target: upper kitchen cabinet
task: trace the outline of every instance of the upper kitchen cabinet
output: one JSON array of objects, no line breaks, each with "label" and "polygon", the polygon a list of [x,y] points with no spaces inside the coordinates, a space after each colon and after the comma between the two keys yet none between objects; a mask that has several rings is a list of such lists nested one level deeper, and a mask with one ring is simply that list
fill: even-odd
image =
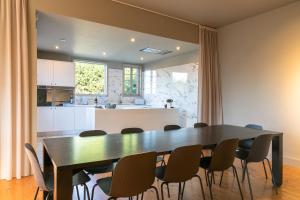
[{"label": "upper kitchen cabinet", "polygon": [[37,85],[54,86],[75,87],[75,66],[73,62],[57,61],[52,60],[38,59],[37,64]]},{"label": "upper kitchen cabinet", "polygon": [[37,61],[37,85],[42,85],[51,86],[53,83],[53,63],[55,63],[51,60],[39,59]]},{"label": "upper kitchen cabinet", "polygon": [[75,85],[75,66],[73,62],[55,61],[54,60],[53,70],[54,74],[53,78],[55,87],[56,86],[67,86],[74,87]]}]

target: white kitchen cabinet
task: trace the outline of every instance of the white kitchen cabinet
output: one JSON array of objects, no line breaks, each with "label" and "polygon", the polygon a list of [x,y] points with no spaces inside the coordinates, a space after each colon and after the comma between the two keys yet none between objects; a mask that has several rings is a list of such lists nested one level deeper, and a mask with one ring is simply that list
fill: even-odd
[{"label": "white kitchen cabinet", "polygon": [[53,75],[53,80],[54,86],[63,86],[74,87],[75,85],[75,66],[73,62],[55,61],[54,62],[53,69],[54,77]]},{"label": "white kitchen cabinet", "polygon": [[73,62],[57,61],[53,60],[39,59],[37,61],[37,85],[54,86],[75,87],[75,66]]},{"label": "white kitchen cabinet", "polygon": [[54,131],[61,131],[70,130],[74,130],[75,126],[74,128],[75,121],[74,123],[75,114],[74,111],[74,107],[55,107],[54,110]]},{"label": "white kitchen cabinet", "polygon": [[53,131],[54,127],[54,111],[53,107],[38,107],[37,110],[37,130],[38,132],[42,132]]},{"label": "white kitchen cabinet", "polygon": [[53,64],[54,62],[50,60],[40,59],[38,59],[37,62],[37,85],[42,85],[51,86],[53,83]]},{"label": "white kitchen cabinet", "polygon": [[88,120],[87,111],[87,107],[75,107],[75,130],[84,130],[88,129]]}]

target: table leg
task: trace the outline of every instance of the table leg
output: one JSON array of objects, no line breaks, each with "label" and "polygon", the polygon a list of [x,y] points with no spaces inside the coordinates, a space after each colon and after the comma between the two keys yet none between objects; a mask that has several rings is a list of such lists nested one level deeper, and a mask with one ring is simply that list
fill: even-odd
[{"label": "table leg", "polygon": [[279,187],[280,186],[282,185],[283,171],[283,134],[281,134],[273,137],[272,144],[272,168],[274,179],[275,185]]},{"label": "table leg", "polygon": [[72,178],[73,172],[72,174],[72,169],[68,168],[59,168],[55,167],[54,170],[54,200],[71,200],[72,198]]},{"label": "table leg", "polygon": [[[53,165],[47,151],[43,145],[43,168],[44,176],[52,176],[53,174]],[[43,191],[43,199],[46,199],[48,193],[45,191]]]}]

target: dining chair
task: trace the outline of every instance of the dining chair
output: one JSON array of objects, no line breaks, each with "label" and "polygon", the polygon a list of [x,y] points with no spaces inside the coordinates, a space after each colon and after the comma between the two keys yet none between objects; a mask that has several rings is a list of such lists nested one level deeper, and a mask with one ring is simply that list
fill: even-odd
[{"label": "dining chair", "polygon": [[[114,163],[112,162],[108,162],[107,164],[99,165],[100,166],[86,168],[84,169],[87,173],[92,175],[106,173],[112,173],[114,168]],[[108,134],[105,131],[101,130],[87,130],[89,131],[84,131],[79,134],[79,136],[84,138],[87,137],[95,137],[96,140],[97,136],[104,136]]]},{"label": "dining chair", "polygon": [[196,122],[198,123],[194,123],[194,128],[203,128],[208,126],[208,124],[206,123],[200,122]]},{"label": "dining chair", "polygon": [[[239,143],[238,147],[244,149],[251,149],[251,147],[253,143],[253,140],[255,139],[247,139],[243,140],[240,140]],[[244,127],[247,128],[258,130],[263,130],[263,127],[260,125],[252,124],[248,124]]]},{"label": "dining chair", "polygon": [[119,160],[117,164],[112,177],[108,177],[97,180],[92,190],[92,200],[93,200],[94,196],[95,188],[98,186],[106,195],[111,196],[107,199],[127,198],[132,199],[132,197],[137,196],[144,193],[149,189],[154,189],[156,193],[157,200],[159,200],[159,195],[158,191],[156,187],[151,185],[154,183],[155,175],[156,162],[157,152],[148,152],[139,154],[127,156]]},{"label": "dining chair", "polygon": [[171,124],[173,125],[168,125],[164,126],[164,131],[168,131],[181,129],[181,126],[177,125],[175,125]]},{"label": "dining chair", "polygon": [[130,127],[132,128],[125,128],[121,130],[121,134],[125,134],[138,133],[142,133],[145,131],[143,129],[135,127]]},{"label": "dining chair", "polygon": [[221,185],[223,177],[223,172],[228,169],[232,168],[235,175],[241,197],[241,199],[243,199],[243,195],[242,193],[240,184],[236,168],[233,164],[235,157],[235,151],[238,145],[239,140],[237,139],[229,139],[222,141],[219,145],[218,144],[214,150],[213,155],[211,156],[204,157],[200,159],[200,167],[206,170],[206,176],[209,188],[210,194],[211,199],[213,199],[212,186],[214,172],[222,172],[221,180],[220,181],[220,185]]},{"label": "dining chair", "polygon": [[[53,181],[54,183],[53,175],[45,175],[42,171],[35,151],[31,144],[27,143],[25,145],[25,149],[26,153],[31,165],[33,174],[37,185],[38,186],[35,195],[34,200],[36,200],[39,190],[44,191],[48,193],[46,197],[47,200],[50,199],[53,194],[54,185]],[[86,197],[86,193],[89,200],[90,198],[88,188],[86,184],[86,183],[90,181],[89,177],[85,172],[81,171],[73,175],[72,184],[74,189],[75,186],[77,193],[77,198],[80,199],[80,197],[78,187],[80,185],[84,187],[84,200]]]},{"label": "dining chair", "polygon": [[[125,128],[121,130],[121,134],[125,134],[138,133],[143,133],[144,131],[143,129],[135,127],[131,127],[133,128]],[[157,163],[161,163],[161,165],[164,165],[165,163],[164,156],[158,156],[157,159]]]},{"label": "dining chair", "polygon": [[168,185],[171,183],[179,183],[178,196],[178,200],[183,198],[183,195],[185,186],[185,182],[195,177],[197,177],[199,180],[202,192],[203,200],[205,197],[201,178],[197,174],[199,167],[199,163],[200,153],[202,149],[202,145],[193,145],[191,146],[187,146],[176,148],[171,154],[168,161],[168,165],[158,167],[156,170],[156,176],[159,180],[163,181],[161,184],[161,192],[162,200],[164,200],[163,186],[166,185],[168,190],[168,195],[170,199],[170,194]]},{"label": "dining chair", "polygon": [[[239,143],[238,148],[242,150],[246,150],[250,151],[251,148],[253,144],[254,140],[254,138],[250,139],[240,140]],[[263,130],[263,127],[260,125],[252,124],[248,124],[244,127],[247,128],[258,130]],[[265,164],[263,160],[262,163],[263,166],[266,179],[268,179],[268,177]],[[241,166],[243,169],[243,164],[241,161]]]},{"label": "dining chair", "polygon": [[253,143],[250,151],[243,149],[237,149],[236,152],[236,157],[242,161],[243,165],[243,174],[242,181],[244,181],[245,177],[245,172],[247,175],[248,182],[251,198],[252,200],[253,198],[253,194],[250,180],[249,175],[248,164],[251,163],[264,162],[266,159],[271,173],[272,179],[272,183],[274,183],[273,174],[269,159],[267,157],[273,136],[269,134],[264,134],[266,135],[261,135],[256,138],[255,139]]}]

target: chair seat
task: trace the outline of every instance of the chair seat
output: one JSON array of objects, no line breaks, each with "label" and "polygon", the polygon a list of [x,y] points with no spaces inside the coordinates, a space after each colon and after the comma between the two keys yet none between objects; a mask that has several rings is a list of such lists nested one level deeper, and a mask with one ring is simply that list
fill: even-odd
[{"label": "chair seat", "polygon": [[[72,186],[75,186],[84,184],[90,181],[90,177],[83,171],[81,171],[73,175],[72,180]],[[48,175],[50,176],[45,176],[45,183],[48,189],[48,191],[53,191],[54,187],[54,179],[53,175]]]},{"label": "chair seat", "polygon": [[250,150],[246,149],[237,149],[235,153],[235,157],[236,157],[242,160],[246,160],[250,152]]},{"label": "chair seat", "polygon": [[165,173],[166,166],[159,166],[158,168],[157,166],[155,173],[157,178],[161,180],[163,180]]},{"label": "chair seat", "polygon": [[238,148],[242,149],[246,149],[250,150],[253,144],[254,140],[252,139],[247,139],[243,140],[240,140],[238,146]]},{"label": "chair seat", "polygon": [[208,157],[202,157],[200,160],[200,167],[204,169],[208,169],[210,165],[212,157],[210,156],[206,156]]},{"label": "chair seat", "polygon": [[103,173],[108,173],[113,171],[115,165],[113,164],[115,163],[111,163],[109,164],[101,165],[94,167],[85,168],[85,171],[89,172],[87,173],[89,174],[93,174],[91,175]]},{"label": "chair seat", "polygon": [[96,182],[98,186],[99,186],[106,195],[109,195],[110,194],[110,190],[112,182],[112,177],[105,177],[107,178],[102,178],[97,180]]},{"label": "chair seat", "polygon": [[90,181],[91,180],[89,176],[83,171],[81,171],[79,172],[74,175],[73,174],[72,180],[72,184],[73,186],[80,185],[84,184]]}]

